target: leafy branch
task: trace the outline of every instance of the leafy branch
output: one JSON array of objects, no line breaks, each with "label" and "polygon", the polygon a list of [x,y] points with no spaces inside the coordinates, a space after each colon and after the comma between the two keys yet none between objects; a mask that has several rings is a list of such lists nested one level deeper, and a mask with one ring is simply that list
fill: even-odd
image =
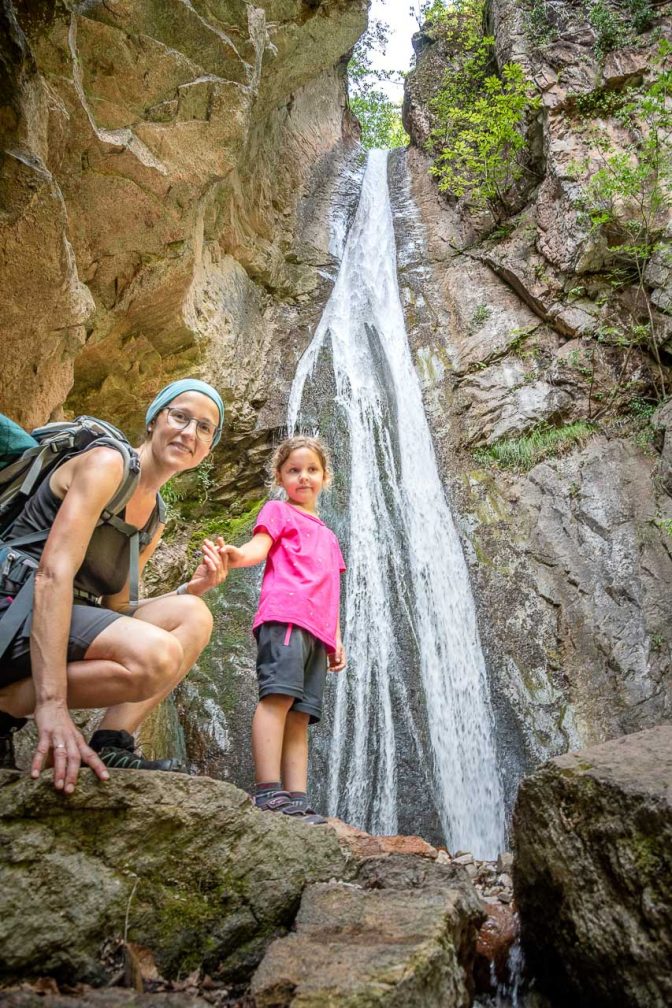
[{"label": "leafy branch", "polygon": [[442,85],[429,105],[437,122],[430,135],[428,146],[435,157],[431,171],[437,177],[439,189],[457,197],[467,195],[475,207],[489,210],[496,222],[509,207],[509,195],[512,185],[527,171],[521,155],[526,146],[524,123],[526,114],[540,104],[521,64],[513,62],[506,64],[499,75],[493,72],[494,39],[482,33],[484,0],[456,0],[455,4],[436,17],[433,26],[449,44],[455,46],[460,55],[446,72]]},{"label": "leafy branch", "polygon": [[[606,134],[595,132],[594,141],[602,163],[584,188],[583,207],[590,221],[591,233],[605,242],[610,260],[609,278],[614,289],[634,285],[637,295],[634,303],[642,307],[632,313],[629,344],[646,346],[656,362],[659,385],[655,392],[660,399],[667,395],[665,376],[660,355],[660,340],[646,278],[646,269],[654,254],[671,254],[663,237],[672,199],[672,70],[662,70],[651,85],[622,107],[617,117],[634,139],[622,150],[614,151]],[[664,66],[672,53],[672,44],[662,41],[658,52],[657,65]]]},{"label": "leafy branch", "polygon": [[361,142],[365,149],[378,148],[389,149],[407,145],[408,138],[401,121],[401,108],[390,99],[381,86],[386,80],[401,84],[404,75],[399,71],[374,68],[372,57],[376,51],[384,51],[389,33],[389,27],[379,20],[373,20],[353,51],[348,67],[349,108],[359,121],[361,128]]}]

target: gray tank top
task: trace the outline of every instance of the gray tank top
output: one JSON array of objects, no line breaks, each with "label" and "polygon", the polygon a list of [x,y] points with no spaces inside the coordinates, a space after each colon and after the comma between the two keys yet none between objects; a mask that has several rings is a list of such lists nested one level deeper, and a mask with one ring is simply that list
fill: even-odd
[{"label": "gray tank top", "polygon": [[[105,524],[95,528],[87,549],[83,563],[75,578],[76,586],[96,596],[117,594],[123,587],[129,575],[130,539],[113,526]],[[49,479],[45,479],[38,489],[29,499],[12,527],[12,539],[51,527],[62,502],[52,491],[49,485]],[[149,541],[155,532],[159,521],[159,506],[157,498],[157,504],[146,524],[141,531],[141,547]],[[19,547],[24,552],[39,560],[44,548],[44,542]]]}]

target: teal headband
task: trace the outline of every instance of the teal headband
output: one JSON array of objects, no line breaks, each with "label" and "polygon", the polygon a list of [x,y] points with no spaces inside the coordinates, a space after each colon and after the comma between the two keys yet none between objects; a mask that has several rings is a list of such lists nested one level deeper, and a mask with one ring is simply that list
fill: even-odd
[{"label": "teal headband", "polygon": [[193,378],[185,378],[171,383],[162,389],[148,407],[144,424],[149,425],[155,418],[159,412],[167,406],[177,397],[186,392],[195,392],[203,394],[212,400],[218,408],[219,416],[219,423],[212,442],[213,447],[217,445],[221,438],[224,415],[224,405],[220,395],[213,386],[201,380]]}]

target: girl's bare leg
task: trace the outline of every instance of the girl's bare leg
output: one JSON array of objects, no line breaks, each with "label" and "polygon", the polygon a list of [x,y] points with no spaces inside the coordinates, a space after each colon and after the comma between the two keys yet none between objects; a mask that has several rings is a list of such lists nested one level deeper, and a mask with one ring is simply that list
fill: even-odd
[{"label": "girl's bare leg", "polygon": [[287,791],[305,792],[307,788],[308,736],[309,714],[290,710],[286,717],[281,760],[281,777],[283,788]]},{"label": "girl's bare leg", "polygon": [[252,722],[252,748],[255,767],[255,778],[257,783],[261,783],[281,780],[281,764],[285,726],[289,710],[294,701],[295,697],[278,694],[273,694],[263,698],[258,702]]}]

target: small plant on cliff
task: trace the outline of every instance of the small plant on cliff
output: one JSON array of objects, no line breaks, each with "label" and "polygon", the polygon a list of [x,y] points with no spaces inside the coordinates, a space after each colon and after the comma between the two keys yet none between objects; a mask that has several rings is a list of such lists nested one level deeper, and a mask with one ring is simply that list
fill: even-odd
[{"label": "small plant on cliff", "polygon": [[526,23],[527,34],[535,45],[546,45],[555,40],[558,34],[556,26],[552,24],[549,18],[549,12],[546,0],[532,0],[528,5]]},{"label": "small plant on cliff", "polygon": [[161,491],[161,496],[164,502],[166,511],[166,523],[169,525],[181,518],[181,511],[180,506],[187,496],[187,490],[185,486],[180,484],[177,478],[173,477],[164,485]]},{"label": "small plant on cliff", "polygon": [[623,27],[620,20],[614,11],[605,0],[598,0],[588,8],[588,20],[595,33],[595,40],[594,49],[597,56],[601,58],[606,54],[625,42]]},{"label": "small plant on cliff", "polygon": [[[636,294],[634,310],[627,326],[632,335],[626,342],[644,344],[656,362],[658,373],[658,397],[665,397],[667,390],[659,348],[661,340],[647,285],[646,270],[653,255],[669,256],[669,244],[663,236],[672,200],[672,70],[664,69],[649,87],[635,95],[618,113],[619,120],[634,139],[623,149],[614,151],[607,134],[595,131],[595,144],[603,162],[585,187],[583,202],[593,232],[606,243],[610,259],[609,275],[613,290],[632,286]],[[672,44],[665,42],[660,45],[658,63],[663,66],[672,54]]]},{"label": "small plant on cliff", "polygon": [[575,101],[577,111],[580,116],[586,118],[608,118],[616,115],[620,112],[630,99],[629,89],[627,86],[621,90],[602,88],[582,94],[576,96]]},{"label": "small plant on cliff", "polygon": [[484,304],[479,304],[474,311],[471,320],[471,324],[472,328],[476,328],[485,323],[492,314],[492,310]]},{"label": "small plant on cliff", "polygon": [[518,438],[502,439],[489,447],[475,450],[474,455],[479,464],[496,464],[502,467],[525,471],[549,456],[559,455],[574,445],[583,443],[594,431],[593,426],[583,421],[557,427],[552,427],[545,423],[541,423],[527,434]]},{"label": "small plant on cliff", "polygon": [[633,44],[636,40],[636,36],[648,30],[651,26],[655,15],[654,10],[649,0],[621,0],[620,4],[612,0],[594,0],[587,5],[587,18],[595,33],[594,52],[601,60],[609,52],[619,47]]},{"label": "small plant on cliff", "polygon": [[506,64],[499,75],[493,72],[493,38],[482,33],[484,0],[456,0],[455,4],[443,12],[433,26],[459,54],[445,74],[441,87],[430,104],[437,125],[430,134],[429,147],[435,158],[431,171],[437,177],[440,190],[458,197],[466,195],[475,207],[490,210],[496,221],[508,207],[507,195],[514,182],[526,171],[520,155],[526,144],[523,126],[525,114],[539,104],[519,63]]},{"label": "small plant on cliff", "polygon": [[632,17],[633,26],[636,33],[641,33],[650,28],[655,16],[652,4],[647,0],[627,0],[627,7]]}]

